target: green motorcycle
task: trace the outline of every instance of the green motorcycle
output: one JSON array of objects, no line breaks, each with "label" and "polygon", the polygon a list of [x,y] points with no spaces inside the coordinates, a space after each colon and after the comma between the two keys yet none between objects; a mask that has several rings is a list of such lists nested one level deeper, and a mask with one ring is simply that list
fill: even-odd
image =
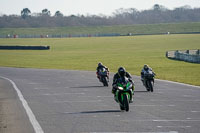
[{"label": "green motorcycle", "polygon": [[121,111],[122,110],[124,110],[128,112],[129,110],[129,103],[130,103],[133,96],[134,87],[132,83],[127,79],[129,78],[124,77],[119,79],[118,78],[117,85],[117,89],[115,93],[115,100],[118,104],[119,103]]}]

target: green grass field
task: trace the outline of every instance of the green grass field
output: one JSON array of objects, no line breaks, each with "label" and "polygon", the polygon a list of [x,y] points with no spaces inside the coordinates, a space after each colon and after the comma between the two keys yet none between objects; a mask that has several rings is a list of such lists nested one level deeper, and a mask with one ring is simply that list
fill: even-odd
[{"label": "green grass field", "polygon": [[200,49],[200,34],[190,35],[182,34],[184,35],[165,35],[143,36],[117,37],[103,37],[95,38],[97,37],[85,38],[75,38],[49,39],[51,38],[43,39],[0,39],[0,45],[48,45],[52,48],[49,50],[0,50],[0,66],[15,67],[36,68],[59,69],[84,70],[95,71],[97,66],[98,61],[104,64],[109,67],[112,72],[116,72],[119,66],[123,66],[133,75],[140,75],[140,72],[144,64],[149,64],[153,68],[157,75],[156,78],[187,83],[200,86],[200,64],[189,63],[181,61],[177,61],[168,59],[165,56],[166,51],[173,50]]},{"label": "green grass field", "polygon": [[77,27],[65,27],[45,28],[0,28],[0,35],[5,36],[9,34],[12,35],[16,34],[17,35],[63,35],[67,34],[67,35],[71,34],[72,35],[91,34],[104,34],[117,33],[121,35],[127,35],[128,33],[137,34],[164,34],[168,32],[173,33],[177,33],[196,32],[200,32],[200,22],[195,22],[197,23],[173,23],[153,24],[145,24],[125,25],[105,26],[89,26],[83,27],[85,26]]}]

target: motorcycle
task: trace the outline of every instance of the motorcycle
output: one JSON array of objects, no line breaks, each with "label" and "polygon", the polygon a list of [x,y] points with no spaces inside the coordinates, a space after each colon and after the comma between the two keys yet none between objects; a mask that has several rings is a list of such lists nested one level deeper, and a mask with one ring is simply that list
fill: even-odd
[{"label": "motorcycle", "polygon": [[108,81],[109,77],[108,79],[109,75],[108,71],[104,68],[102,68],[101,70],[100,68],[99,74],[99,78],[100,82],[102,82],[104,86],[108,86],[108,85],[109,79]]},{"label": "motorcycle", "polygon": [[145,71],[144,75],[144,79],[143,83],[144,81],[144,86],[145,86],[147,91],[149,91],[153,92],[154,83],[154,79],[155,75],[153,72],[154,71],[149,70],[147,71]]},{"label": "motorcycle", "polygon": [[129,82],[128,78],[124,77],[122,78],[120,78],[117,83],[117,89],[115,93],[115,97],[114,97],[116,102],[119,103],[120,109],[123,110],[127,111],[128,113],[129,109],[129,104],[133,96],[134,87],[130,81]]}]

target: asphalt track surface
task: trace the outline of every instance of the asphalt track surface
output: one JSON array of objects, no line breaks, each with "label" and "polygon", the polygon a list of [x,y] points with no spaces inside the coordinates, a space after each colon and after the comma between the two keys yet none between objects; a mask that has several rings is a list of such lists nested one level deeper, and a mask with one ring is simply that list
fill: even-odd
[{"label": "asphalt track surface", "polygon": [[[33,120],[32,125],[34,126],[36,120],[36,127],[37,125],[37,121],[41,129],[35,129],[36,133],[85,133],[125,133],[129,132],[136,133],[200,133],[200,87],[193,86],[161,80],[156,80],[153,93],[146,92],[138,76],[133,76],[136,85],[135,90],[134,100],[130,107],[130,112],[121,112],[118,105],[114,100],[111,92],[111,81],[109,87],[103,87],[96,77],[95,72],[83,71],[52,70],[36,69],[12,68],[0,67],[0,78],[5,77],[11,82],[13,82],[20,91],[24,99],[28,104],[33,115],[28,114],[30,121]],[[112,81],[112,73],[109,80]]]}]

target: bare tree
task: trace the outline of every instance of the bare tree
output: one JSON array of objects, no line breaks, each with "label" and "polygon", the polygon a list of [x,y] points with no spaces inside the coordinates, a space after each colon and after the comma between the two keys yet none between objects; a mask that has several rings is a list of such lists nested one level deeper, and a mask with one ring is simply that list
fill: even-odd
[{"label": "bare tree", "polygon": [[146,24],[165,23],[188,22],[200,22],[200,8],[192,8],[189,6],[184,6],[170,10],[165,7],[161,5],[157,4],[153,5],[151,9],[140,11],[134,8],[130,8],[126,9],[125,8],[121,8],[115,11],[112,16],[106,16],[101,14],[97,15],[87,15],[85,16],[80,14],[76,15],[74,15],[64,16],[60,11],[56,11],[54,15],[52,17],[50,11],[47,9],[43,9],[42,12],[38,13],[32,13],[31,15],[31,11],[27,8],[24,8],[21,12],[21,16],[13,15],[8,15],[10,16],[4,15],[5,14],[0,15],[0,28],[13,27],[53,27],[76,26],[92,26],[115,25],[121,25],[142,24]]}]

